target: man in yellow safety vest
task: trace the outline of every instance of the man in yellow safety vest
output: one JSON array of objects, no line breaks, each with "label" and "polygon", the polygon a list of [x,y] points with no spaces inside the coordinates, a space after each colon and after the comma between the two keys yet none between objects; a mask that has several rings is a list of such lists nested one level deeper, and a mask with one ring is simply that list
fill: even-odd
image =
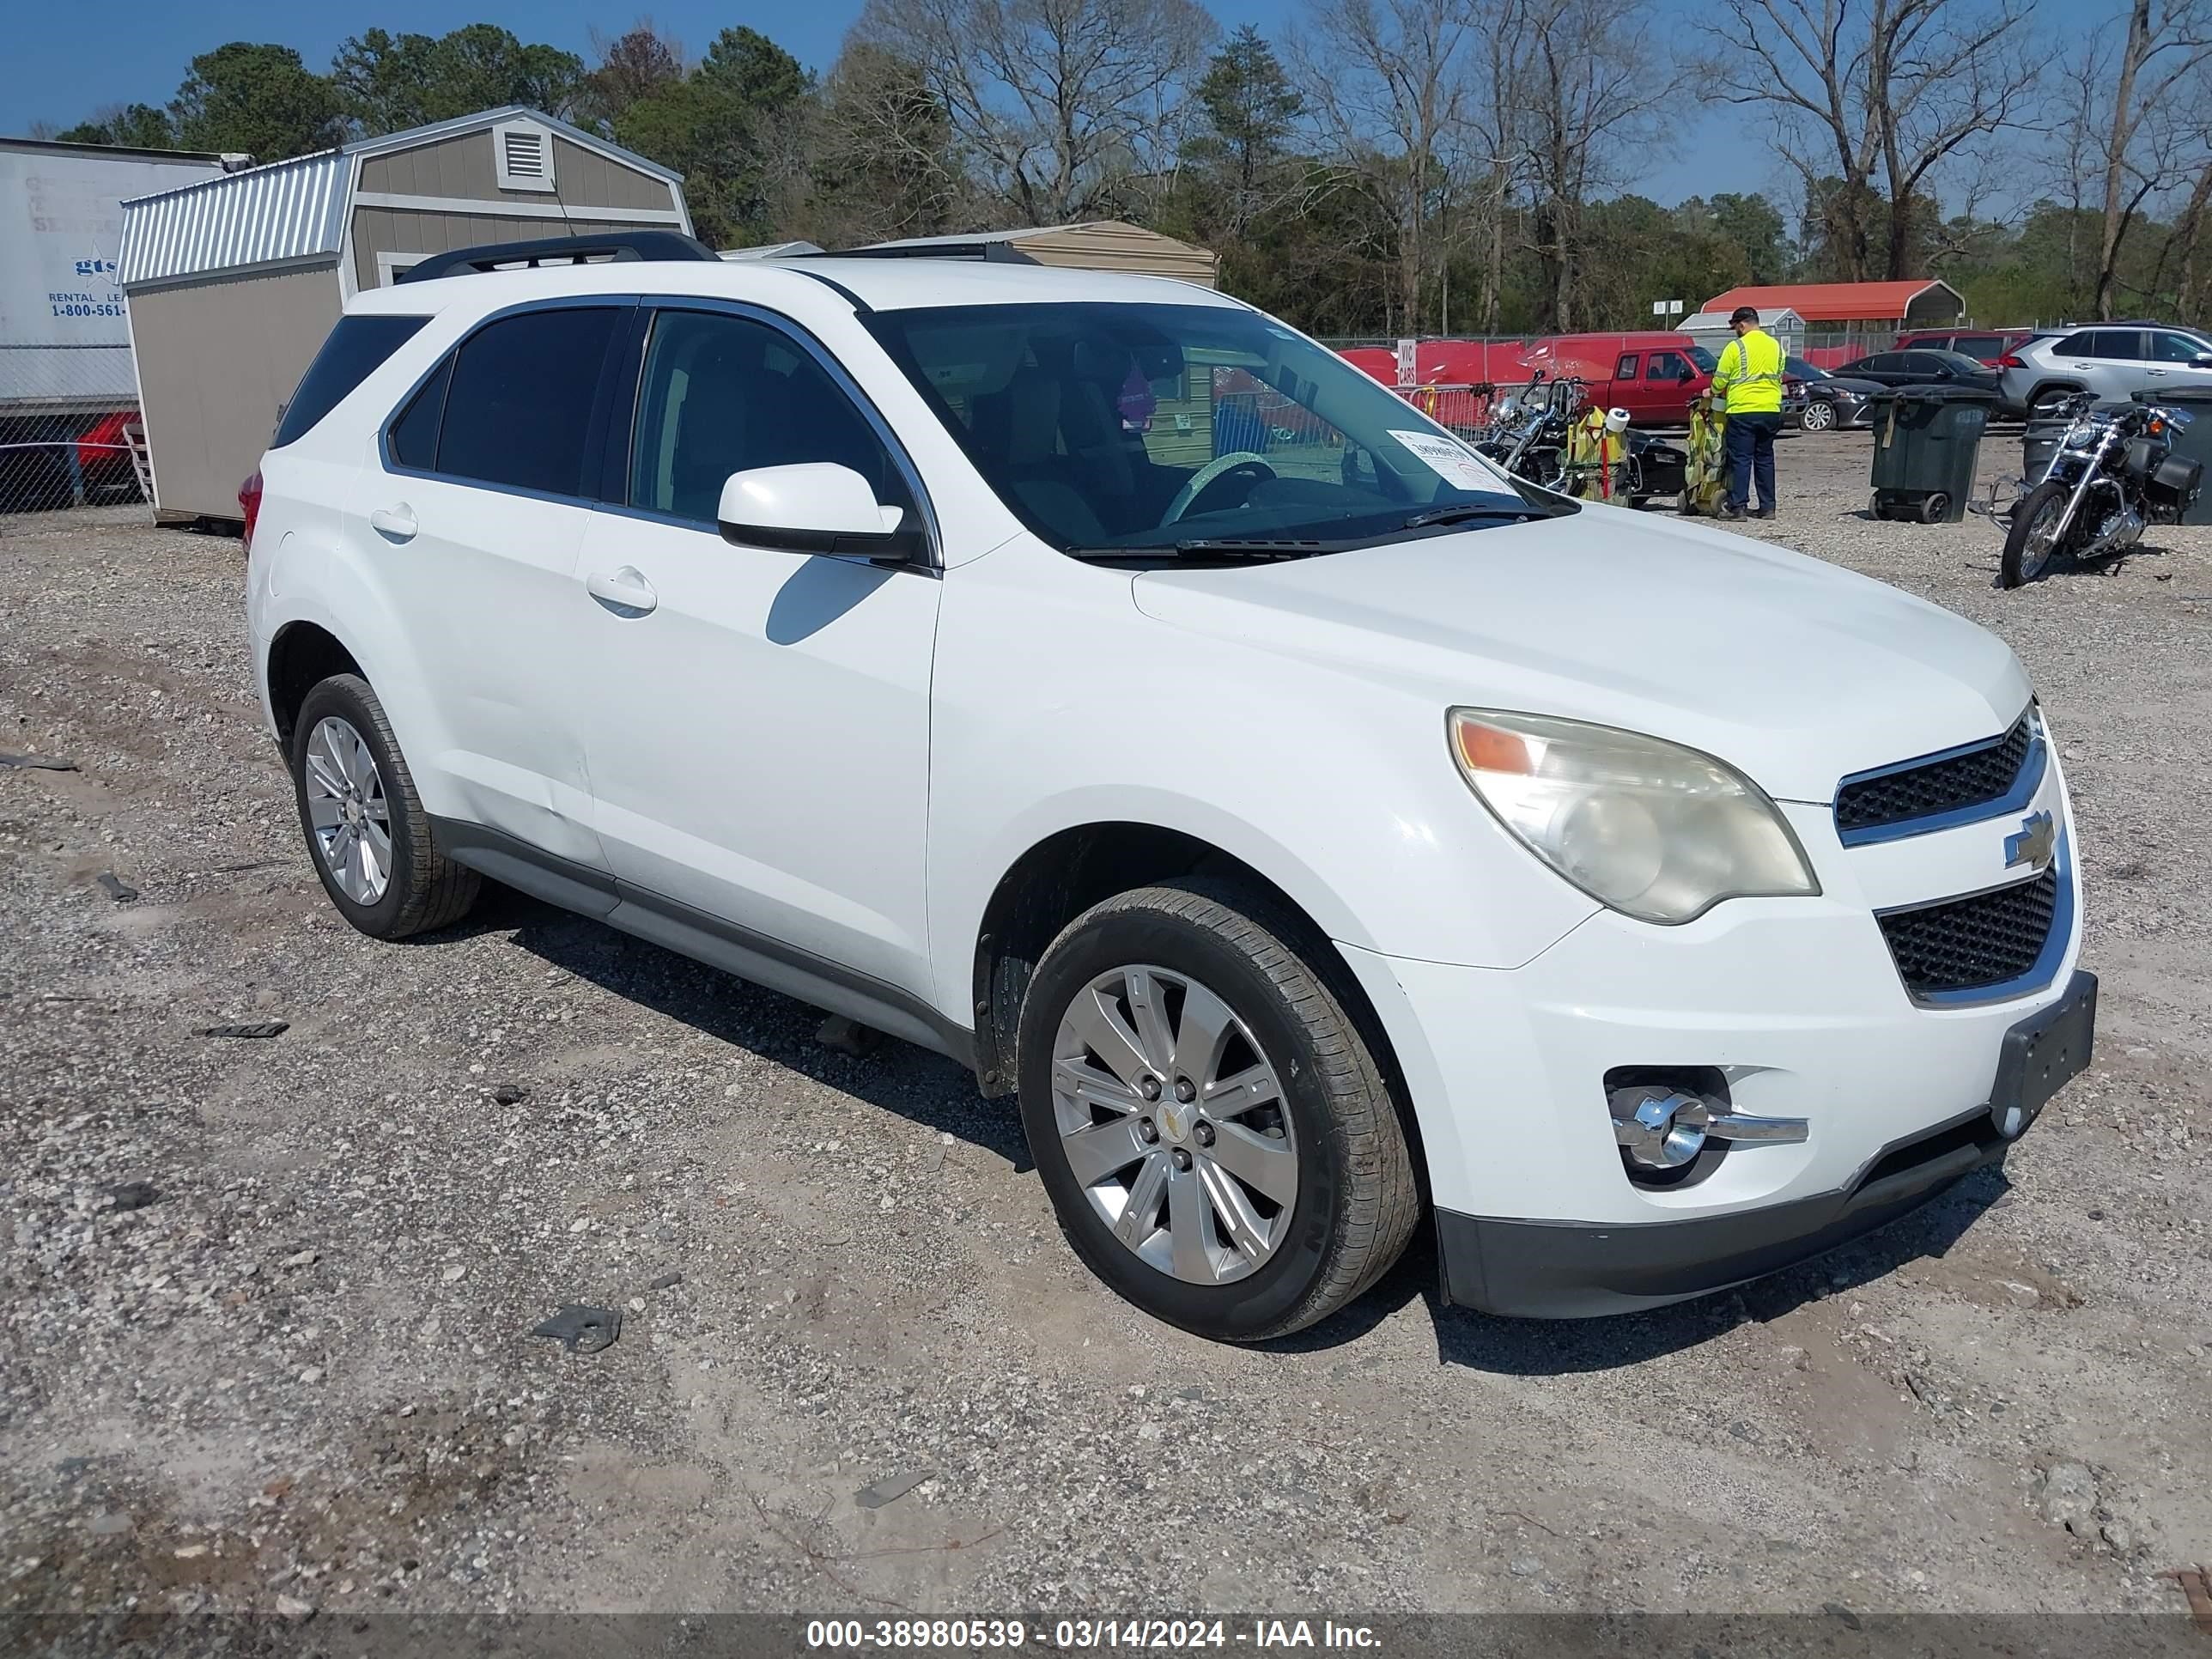
[{"label": "man in yellow safety vest", "polygon": [[1711,382],[1717,399],[1724,400],[1727,417],[1725,441],[1729,468],[1728,495],[1721,517],[1741,520],[1749,506],[1754,478],[1759,499],[1755,517],[1771,520],[1775,511],[1774,441],[1782,425],[1784,351],[1779,343],[1764,331],[1756,308],[1743,305],[1732,313],[1731,327],[1736,337],[1722,349]]}]

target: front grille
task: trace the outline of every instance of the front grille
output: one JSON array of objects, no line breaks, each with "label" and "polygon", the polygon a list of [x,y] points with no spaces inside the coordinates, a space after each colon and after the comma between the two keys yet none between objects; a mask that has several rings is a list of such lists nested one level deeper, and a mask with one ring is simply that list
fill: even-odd
[{"label": "front grille", "polygon": [[2060,896],[2061,869],[2055,864],[2034,879],[1959,900],[1881,915],[1880,924],[1906,988],[1917,996],[1987,988],[2021,978],[2034,967],[2051,932]]},{"label": "front grille", "polygon": [[2012,788],[2029,754],[2033,736],[2033,715],[2026,713],[2006,735],[1976,748],[1918,765],[1846,781],[1838,792],[1834,809],[1838,829],[1844,836],[1929,817],[2002,800]]}]

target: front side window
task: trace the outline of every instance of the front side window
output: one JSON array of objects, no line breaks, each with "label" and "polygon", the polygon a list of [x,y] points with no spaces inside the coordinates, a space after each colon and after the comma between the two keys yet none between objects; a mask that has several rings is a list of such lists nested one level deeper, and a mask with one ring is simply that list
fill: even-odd
[{"label": "front side window", "polygon": [[646,355],[631,447],[629,505],[708,527],[715,526],[723,485],[733,472],[811,461],[842,464],[866,478],[880,504],[914,509],[909,492],[884,443],[860,410],[808,351],[775,327],[728,313],[667,310],[656,315]]},{"label": "front side window", "polygon": [[1690,378],[1690,363],[1685,356],[1674,351],[1663,349],[1651,353],[1646,371],[1646,379],[1650,381],[1676,382]]},{"label": "front side window", "polygon": [[2191,337],[2172,332],[2158,332],[2152,337],[2154,360],[2171,363],[2192,364],[2198,355],[2211,349],[2205,343]]},{"label": "front side window", "polygon": [[522,313],[491,322],[463,342],[454,357],[436,442],[435,471],[452,477],[565,496],[595,495],[586,477],[588,436],[604,359],[623,312],[613,307],[578,307]]},{"label": "front side window", "polygon": [[279,448],[304,435],[429,320],[427,316],[362,314],[341,317],[307,369],[281,417],[271,446]]},{"label": "front side window", "polygon": [[1168,556],[1225,543],[1263,544],[1289,557],[1435,532],[1436,517],[1475,524],[1572,510],[1559,499],[1520,488],[1358,369],[1262,314],[1231,306],[1099,302],[937,307],[874,313],[866,321],[994,490],[1038,536],[1062,550],[1091,556]]}]

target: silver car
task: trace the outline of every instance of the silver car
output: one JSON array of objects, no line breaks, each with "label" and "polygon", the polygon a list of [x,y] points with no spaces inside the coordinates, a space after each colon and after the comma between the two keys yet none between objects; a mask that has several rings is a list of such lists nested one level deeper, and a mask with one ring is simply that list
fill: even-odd
[{"label": "silver car", "polygon": [[2101,325],[2039,337],[2017,347],[2000,360],[2000,396],[2007,409],[2033,413],[2076,392],[2087,391],[2101,400],[2124,401],[2139,389],[2212,388],[2212,340],[2197,332],[2173,326]]}]

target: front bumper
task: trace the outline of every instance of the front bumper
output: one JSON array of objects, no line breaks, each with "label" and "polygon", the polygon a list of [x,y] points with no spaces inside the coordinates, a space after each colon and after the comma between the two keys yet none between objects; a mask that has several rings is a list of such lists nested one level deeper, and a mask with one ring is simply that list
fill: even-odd
[{"label": "front bumper", "polygon": [[[1582,1318],[1653,1308],[1729,1288],[1804,1261],[1910,1214],[1974,1170],[2002,1164],[2011,1143],[2032,1124],[2041,1099],[2027,1107],[2001,1103],[2019,1085],[2015,1069],[2001,1058],[1989,1104],[1881,1150],[1845,1188],[1776,1205],[1697,1218],[1625,1227],[1478,1217],[1439,1210],[1436,1215],[1440,1287],[1444,1301],[1503,1316]],[[2077,971],[2060,1006],[2079,1009],[2081,1030],[2093,1031],[2097,986],[2094,975]],[[2087,1063],[2086,1042],[2069,1059],[2069,1076]]]},{"label": "front bumper", "polygon": [[[2063,1004],[2075,981],[2081,927],[2063,780],[2052,763],[2029,800],[1996,816],[1882,842],[1843,847],[1827,807],[1781,803],[1822,884],[1817,896],[1728,902],[1681,927],[1656,927],[1601,911],[1518,969],[1478,969],[1341,948],[1388,1030],[1418,1121],[1450,1300],[1502,1313],[1588,1314],[1655,1305],[1741,1282],[1883,1224],[2002,1151],[1987,1114],[2014,1031]],[[2034,975],[1977,1001],[1923,1006],[1908,993],[1876,917],[1900,906],[1982,891],[2020,877],[2007,849],[2027,815],[2048,811],[2057,825],[2070,902]],[[1662,1188],[1634,1185],[1624,1172],[1607,1103],[1607,1074],[1624,1069],[1718,1073],[1735,1112],[1808,1121],[1804,1142],[1735,1146],[1694,1181]]]}]

